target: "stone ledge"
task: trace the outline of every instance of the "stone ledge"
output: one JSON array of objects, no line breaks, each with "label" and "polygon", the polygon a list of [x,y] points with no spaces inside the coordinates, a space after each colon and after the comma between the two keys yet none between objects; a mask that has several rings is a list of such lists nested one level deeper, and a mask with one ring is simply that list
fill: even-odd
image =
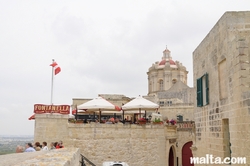
[{"label": "stone ledge", "polygon": [[14,153],[12,154],[0,155],[0,165],[7,166],[13,166],[15,164],[20,163],[20,161],[28,160],[33,158],[39,155],[41,155],[45,153],[44,151],[37,151],[39,152],[25,153]]},{"label": "stone ledge", "polygon": [[[160,124],[148,124],[144,125],[132,124],[121,124],[123,123],[119,124],[93,124],[95,123],[90,124],[86,123],[88,124],[81,123],[83,124],[68,123],[68,127],[71,128],[107,128],[122,129],[126,129],[130,128],[135,129],[146,129],[159,128],[163,129],[168,125]],[[167,127],[173,129],[174,129],[177,127],[175,126],[171,127]]]},{"label": "stone ledge", "polygon": [[0,158],[0,165],[9,166],[47,166],[51,165],[62,166],[74,166],[79,164],[80,158],[80,150],[77,148],[61,148],[63,149],[58,149],[47,151],[30,152],[20,153],[11,154],[5,155],[1,155]]},{"label": "stone ledge", "polygon": [[43,118],[50,119],[66,119],[70,118],[70,115],[69,114],[65,114],[51,113],[45,113],[43,114],[35,114],[35,118],[38,119],[45,119]]}]

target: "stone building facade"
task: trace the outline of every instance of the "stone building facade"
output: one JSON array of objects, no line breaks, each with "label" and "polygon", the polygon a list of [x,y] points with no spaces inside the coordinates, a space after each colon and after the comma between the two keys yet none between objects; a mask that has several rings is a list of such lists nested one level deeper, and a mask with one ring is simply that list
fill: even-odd
[{"label": "stone building facade", "polygon": [[[194,95],[197,100],[195,107],[196,141],[192,148],[193,150],[193,154],[197,157],[204,157],[208,154],[212,154],[213,156],[222,158],[229,157],[232,159],[235,157],[246,157],[246,161],[249,166],[250,160],[250,80],[250,11],[246,12],[226,12],[219,20],[195,50],[193,53],[193,70],[194,86],[196,90],[196,95]],[[214,165],[209,163],[206,165]],[[233,163],[231,164],[238,165]]]}]

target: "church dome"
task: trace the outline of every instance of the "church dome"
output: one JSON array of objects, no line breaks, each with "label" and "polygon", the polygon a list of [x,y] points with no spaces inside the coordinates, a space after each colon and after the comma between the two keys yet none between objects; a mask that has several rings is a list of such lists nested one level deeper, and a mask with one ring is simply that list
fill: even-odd
[{"label": "church dome", "polygon": [[165,59],[164,59],[158,64],[161,65],[165,65],[168,60],[170,64],[171,65],[176,65],[176,64],[173,60],[169,59],[171,60]]},{"label": "church dome", "polygon": [[166,48],[163,52],[163,56],[161,61],[160,62],[159,64],[158,62],[158,67],[159,69],[164,68],[165,64],[168,62],[171,68],[178,68],[175,62],[174,60],[173,62],[171,55],[171,51]]},{"label": "church dome", "polygon": [[166,61],[167,60],[163,60],[158,64],[161,65],[165,65]]}]

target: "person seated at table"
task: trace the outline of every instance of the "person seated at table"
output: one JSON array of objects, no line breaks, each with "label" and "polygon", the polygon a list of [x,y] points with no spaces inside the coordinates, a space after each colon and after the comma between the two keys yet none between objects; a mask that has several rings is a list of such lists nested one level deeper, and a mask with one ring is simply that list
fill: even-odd
[{"label": "person seated at table", "polygon": [[104,123],[106,124],[113,124],[111,120],[109,118],[109,120]]},{"label": "person seated at table", "polygon": [[116,118],[114,122],[115,123],[119,123],[120,122],[119,118]]}]

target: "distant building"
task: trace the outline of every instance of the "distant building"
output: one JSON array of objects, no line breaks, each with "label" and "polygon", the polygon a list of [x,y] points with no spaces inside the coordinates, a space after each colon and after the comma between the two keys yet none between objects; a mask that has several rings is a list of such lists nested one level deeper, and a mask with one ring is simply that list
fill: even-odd
[{"label": "distant building", "polygon": [[166,48],[163,52],[162,60],[154,63],[149,69],[147,73],[148,77],[148,95],[144,97],[160,105],[159,111],[166,117],[164,118],[172,119],[176,119],[180,121],[194,120],[194,116],[193,111],[194,100],[193,96],[195,92],[193,88],[189,87],[187,84],[187,76],[188,72],[185,67],[178,61],[173,61],[170,50]]},{"label": "distant building", "polygon": [[170,50],[166,48],[163,52],[163,56],[161,61],[160,62],[158,61],[153,64],[152,65],[149,69],[147,73],[148,77],[148,94],[149,96],[158,94],[156,93],[168,90],[175,84],[179,81],[180,81],[186,85],[187,85],[187,77],[188,71],[187,71],[185,66],[184,66],[178,61],[174,61],[172,58]]}]

